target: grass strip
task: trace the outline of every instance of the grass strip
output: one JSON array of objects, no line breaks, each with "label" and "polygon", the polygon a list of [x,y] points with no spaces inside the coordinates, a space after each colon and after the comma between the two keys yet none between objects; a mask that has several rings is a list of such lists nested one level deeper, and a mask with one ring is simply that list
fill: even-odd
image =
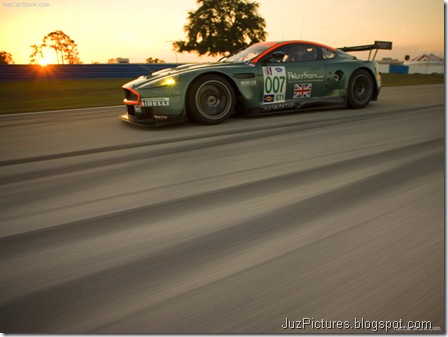
[{"label": "grass strip", "polygon": [[444,84],[444,74],[390,74],[381,74],[383,87],[392,86],[420,85],[427,84]]},{"label": "grass strip", "polygon": [[[132,79],[121,79],[114,79],[62,80],[54,79],[27,81],[22,81],[0,82],[0,114],[12,113],[42,111],[103,106],[118,105],[122,104],[124,96],[121,86]],[[395,86],[429,84],[444,83],[444,74],[421,75],[417,74],[382,74],[382,87]]]},{"label": "grass strip", "polygon": [[52,79],[50,80],[20,81],[0,82],[0,113],[7,113],[28,112],[90,107],[114,105],[118,105],[122,104],[124,96],[121,86],[132,79],[112,79],[64,80]]}]

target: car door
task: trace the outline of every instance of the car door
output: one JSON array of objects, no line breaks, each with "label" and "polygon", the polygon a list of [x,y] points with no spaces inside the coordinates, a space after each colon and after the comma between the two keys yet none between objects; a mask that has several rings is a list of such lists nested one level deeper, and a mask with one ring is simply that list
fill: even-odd
[{"label": "car door", "polygon": [[318,101],[319,97],[325,96],[326,92],[325,84],[326,72],[326,67],[322,59],[322,52],[321,47],[312,44],[300,43],[292,43],[280,46],[257,63],[262,84],[260,102],[260,107],[262,112],[267,112],[279,110],[289,110],[294,109],[311,102]]}]

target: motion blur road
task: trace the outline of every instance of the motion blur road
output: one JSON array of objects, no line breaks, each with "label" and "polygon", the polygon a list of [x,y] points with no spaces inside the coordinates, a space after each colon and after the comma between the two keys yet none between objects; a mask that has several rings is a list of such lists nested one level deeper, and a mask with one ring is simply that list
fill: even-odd
[{"label": "motion blur road", "polygon": [[[445,331],[444,268],[444,207],[445,129],[444,85],[383,88],[380,99],[362,110],[337,109],[257,118],[233,118],[219,126],[202,126],[191,123],[159,128],[143,128],[125,124],[116,117],[124,108],[116,107],[20,115],[0,116],[0,248],[0,321],[0,332],[23,333],[226,333],[375,332],[376,321],[397,321],[405,327],[411,321],[439,333]],[[283,329],[288,320],[310,324],[289,324],[293,328]]]}]

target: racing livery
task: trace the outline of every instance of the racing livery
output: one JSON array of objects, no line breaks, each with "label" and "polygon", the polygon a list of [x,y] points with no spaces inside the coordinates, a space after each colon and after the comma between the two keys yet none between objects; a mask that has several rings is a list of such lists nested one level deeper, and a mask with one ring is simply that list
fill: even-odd
[{"label": "racing livery", "polygon": [[[381,87],[381,80],[377,64],[374,59],[378,49],[392,49],[392,42],[377,41],[372,45],[339,48],[339,49],[308,41],[282,41],[257,43],[216,63],[192,64],[157,71],[148,76],[142,76],[124,85],[126,113],[119,117],[126,122],[141,125],[159,125],[182,121],[189,119],[202,124],[219,124],[236,112],[253,115],[296,111],[324,106],[329,107],[347,106],[356,109],[363,108],[371,101],[377,100]],[[360,60],[346,52],[363,50],[377,50],[371,60]]]}]

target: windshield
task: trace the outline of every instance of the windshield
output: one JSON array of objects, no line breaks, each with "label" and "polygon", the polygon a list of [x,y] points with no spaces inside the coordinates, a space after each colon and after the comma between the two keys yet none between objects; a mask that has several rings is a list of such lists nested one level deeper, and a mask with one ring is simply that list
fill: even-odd
[{"label": "windshield", "polygon": [[265,45],[256,44],[234,54],[228,57],[221,60],[221,62],[242,62],[249,61],[256,57],[263,52],[269,48],[269,46]]}]

